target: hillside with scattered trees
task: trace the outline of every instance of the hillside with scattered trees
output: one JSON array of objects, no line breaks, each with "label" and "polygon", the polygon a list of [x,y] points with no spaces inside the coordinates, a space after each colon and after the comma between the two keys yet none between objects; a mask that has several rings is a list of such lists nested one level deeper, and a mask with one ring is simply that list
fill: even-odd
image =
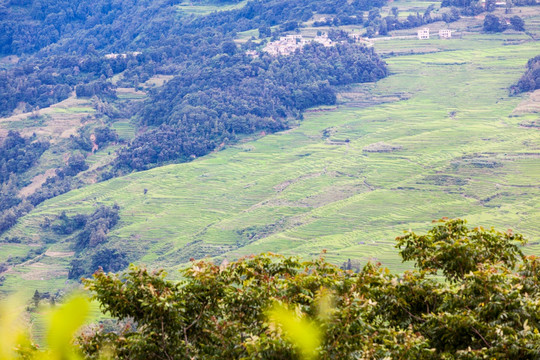
[{"label": "hillside with scattered trees", "polygon": [[[8,6],[0,7],[0,28],[5,30],[0,38],[0,55],[19,55],[19,62],[0,71],[0,115],[8,116],[14,111],[27,112],[46,107],[68,98],[73,93],[80,98],[93,98],[95,103],[101,104],[98,110],[102,126],[93,130],[97,140],[102,146],[118,141],[118,137],[103,121],[129,116],[134,127],[138,128],[135,138],[129,143],[124,142],[111,162],[99,167],[98,181],[166,164],[190,161],[236,141],[238,136],[259,132],[270,133],[289,128],[291,123],[302,118],[303,111],[310,107],[335,104],[337,86],[378,80],[388,75],[387,66],[373,50],[349,41],[334,47],[311,45],[289,57],[274,58],[261,53],[256,57],[246,55],[246,51],[255,48],[255,43],[238,44],[233,40],[239,32],[280,26],[269,32],[268,36],[277,37],[286,30],[290,31],[317,13],[356,16],[361,19],[364,10],[385,4],[380,1],[293,1],[289,0],[251,1],[238,9],[215,12],[203,16],[183,15],[178,12],[178,1],[162,1],[142,2],[101,0],[97,2],[85,0],[70,2],[59,0],[44,3],[11,0]],[[0,233],[12,227],[18,218],[43,201],[84,185],[77,175],[89,168],[83,154],[94,149],[88,133],[80,129],[76,135],[71,135],[73,154],[26,199],[25,208],[13,209],[17,204],[11,204],[9,214],[0,214]],[[118,105],[116,91],[117,86],[137,87],[155,75],[165,75],[173,77],[164,87],[150,90],[147,101]],[[1,182],[6,183],[13,171],[6,167]],[[121,79],[113,83],[113,77]]]},{"label": "hillside with scattered trees", "polygon": [[[540,88],[538,7],[529,0],[511,2],[446,0],[441,3],[375,0],[7,0],[0,3],[0,346],[0,359],[449,359],[537,359],[540,353],[540,264],[538,235],[538,94],[524,94]],[[473,227],[459,217],[505,229]],[[428,26],[431,38],[422,40],[416,33]],[[13,301],[9,295],[19,290],[23,293]]]}]

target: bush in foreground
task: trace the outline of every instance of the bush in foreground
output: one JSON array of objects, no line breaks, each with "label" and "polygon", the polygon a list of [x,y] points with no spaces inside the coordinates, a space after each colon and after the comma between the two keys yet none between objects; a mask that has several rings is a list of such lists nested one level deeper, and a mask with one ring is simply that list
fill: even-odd
[{"label": "bush in foreground", "polygon": [[368,359],[484,359],[488,358],[533,359],[540,355],[540,302],[539,298],[540,258],[524,256],[519,247],[524,241],[521,235],[467,227],[465,221],[442,219],[425,236],[409,232],[396,239],[403,261],[414,261],[416,270],[394,275],[379,264],[368,263],[360,272],[343,271],[322,259],[302,263],[298,258],[268,254],[245,258],[227,265],[218,266],[206,261],[193,262],[191,267],[182,271],[183,280],[177,283],[166,280],[164,271],[153,272],[132,266],[128,272],[118,275],[98,272],[85,284],[106,311],[119,320],[131,320],[134,325],[117,332],[95,332],[82,336],[79,340],[83,352],[90,358],[99,358],[101,349],[114,352],[114,358],[135,359],[161,358],[166,359]]}]

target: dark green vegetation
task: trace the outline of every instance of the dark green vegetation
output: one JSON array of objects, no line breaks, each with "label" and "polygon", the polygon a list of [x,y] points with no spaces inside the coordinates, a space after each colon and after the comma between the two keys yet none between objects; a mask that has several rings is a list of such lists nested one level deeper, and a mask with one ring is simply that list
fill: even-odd
[{"label": "dark green vegetation", "polygon": [[[30,168],[49,146],[48,142],[37,140],[35,136],[32,138],[23,138],[18,132],[10,131],[0,147],[0,183],[5,183],[9,181],[10,177],[23,173]],[[2,201],[2,211],[5,205]]]},{"label": "dark green vegetation", "polygon": [[[79,340],[83,351],[89,358],[98,358],[102,348],[112,350],[114,358],[129,359],[163,358],[168,359],[317,359],[380,359],[384,358],[401,359],[535,359],[540,351],[540,258],[533,256],[525,257],[518,246],[524,242],[521,235],[477,228],[469,229],[463,220],[441,220],[426,235],[409,232],[396,240],[403,261],[412,261],[417,270],[395,275],[379,264],[369,262],[359,273],[341,270],[322,259],[306,262],[297,259],[272,255],[251,256],[229,264],[216,265],[206,261],[197,261],[182,272],[183,280],[175,283],[165,279],[165,272],[132,267],[122,275],[99,273],[85,283],[105,311],[116,319],[132,321],[135,327],[127,326],[116,332],[96,331],[85,335]],[[267,312],[277,303],[291,310],[287,316],[303,320],[286,319],[276,322]],[[306,355],[302,340],[310,336],[312,347]],[[285,327],[290,321],[298,325]]]},{"label": "dark green vegetation", "polygon": [[26,184],[18,177],[32,167],[41,156],[48,148],[50,144],[46,141],[42,140],[37,140],[35,134],[29,138],[25,138],[15,131],[9,131],[0,148],[0,233],[14,225],[19,217],[27,213],[33,207],[30,203],[21,199],[14,195]]},{"label": "dark green vegetation", "polygon": [[540,55],[530,59],[527,63],[527,68],[525,73],[520,79],[516,85],[511,88],[512,93],[518,93],[522,92],[533,91],[540,88]]},{"label": "dark green vegetation", "polygon": [[[236,53],[236,46],[231,42],[235,33],[265,26],[272,26],[311,17],[314,12],[333,13],[346,11],[351,14],[363,10],[371,3],[358,1],[349,6],[346,1],[291,1],[287,0],[253,1],[240,9],[214,13],[203,17],[177,16],[175,9],[177,2],[164,1],[139,3],[128,1],[114,2],[104,0],[99,2],[82,0],[78,1],[51,1],[41,7],[36,3],[12,1],[11,7],[3,9],[5,16],[2,25],[6,29],[1,46],[5,54],[16,54],[38,52],[20,65],[6,71],[2,94],[6,102],[0,109],[5,114],[14,109],[20,101],[40,106],[41,93],[46,93],[56,92],[56,85],[76,87],[79,94],[101,94],[103,87],[86,85],[91,81],[123,72],[123,81],[132,84],[146,81],[150,76],[161,73],[176,74],[181,70],[195,74],[211,70],[217,58],[210,64],[201,60]],[[224,73],[235,73],[222,60],[220,64]],[[36,26],[36,32],[31,27],[24,27],[25,22]],[[19,78],[29,82],[21,87]],[[102,57],[108,52],[113,53],[113,57]],[[52,26],[58,27],[54,32],[47,29]],[[63,90],[61,98],[67,98],[67,93]],[[204,88],[190,89],[195,92]],[[37,28],[44,29],[42,35]],[[240,59],[232,59],[237,64]],[[41,40],[48,35],[49,39]],[[11,12],[18,16],[10,16]],[[56,77],[50,73],[55,71]]]},{"label": "dark green vegetation", "polygon": [[301,116],[300,112],[312,106],[336,104],[336,96],[333,86],[375,81],[386,76],[386,66],[371,49],[350,45],[343,45],[327,48],[322,45],[307,45],[302,52],[286,57],[274,58],[267,55],[257,59],[237,53],[236,43],[232,42],[227,53],[190,66],[166,84],[147,103],[142,112],[142,125],[160,126],[138,137],[126,148],[121,150],[115,165],[117,169],[140,170],[168,161],[180,159],[186,161],[191,157],[198,157],[206,154],[223,143],[228,143],[239,134],[248,134],[264,130],[274,132],[288,128],[287,119]]},{"label": "dark green vegetation", "polygon": [[502,19],[497,16],[491,14],[487,14],[484,20],[483,29],[487,32],[502,32],[510,28],[511,28],[517,31],[525,31],[524,25],[524,21],[518,16],[514,16],[510,18],[510,26],[506,25],[506,21],[504,18]]},{"label": "dark green vegetation", "polygon": [[120,249],[111,248],[107,246],[107,234],[119,222],[119,207],[115,205],[111,207],[103,206],[98,207],[91,215],[78,214],[71,217],[67,216],[64,211],[56,220],[52,221],[46,218],[42,227],[44,231],[51,231],[50,238],[60,235],[66,235],[71,236],[76,257],[71,261],[68,278],[78,280],[82,275],[87,276],[95,271],[100,267],[107,271],[117,271],[125,268],[128,264],[124,251]]}]

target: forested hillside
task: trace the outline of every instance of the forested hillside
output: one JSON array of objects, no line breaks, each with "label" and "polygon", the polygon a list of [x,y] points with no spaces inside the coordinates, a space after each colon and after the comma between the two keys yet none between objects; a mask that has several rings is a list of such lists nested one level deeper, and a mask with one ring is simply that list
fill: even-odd
[{"label": "forested hillside", "polygon": [[[372,4],[367,1],[356,1],[351,4],[344,0],[339,2],[324,0],[298,2],[289,0],[251,1],[241,9],[214,13],[203,17],[180,16],[176,7],[179,1],[149,1],[143,2],[103,0],[98,2],[82,0],[73,2],[57,1],[46,2],[10,1],[2,8],[0,27],[3,35],[0,41],[0,48],[5,55],[13,54],[22,55],[25,60],[3,74],[5,79],[1,93],[4,101],[0,109],[0,114],[9,114],[22,100],[32,106],[44,106],[67,97],[66,85],[72,88],[77,85],[128,70],[124,76],[127,82],[140,82],[157,73],[174,73],[183,68],[186,61],[196,63],[201,59],[224,53],[221,45],[231,40],[237,32],[283,24],[293,21],[298,27],[298,22],[307,20],[316,12],[335,14],[345,12],[349,16],[370,8]],[[134,58],[122,57],[108,59],[103,57],[106,53],[135,54]],[[378,2],[373,5],[382,5]]]},{"label": "forested hillside", "polygon": [[[233,41],[239,32],[253,30],[274,37],[297,28],[316,13],[354,16],[361,22],[364,11],[384,3],[365,1],[293,1],[289,0],[251,1],[235,10],[219,11],[202,16],[181,14],[177,1],[80,1],[9,1],[1,8],[0,29],[4,30],[0,42],[1,54],[19,56],[16,62],[0,70],[0,115],[34,112],[66,99],[74,93],[77,98],[91,98],[97,113],[92,116],[101,125],[70,136],[71,141],[61,151],[81,151],[66,158],[26,199],[25,208],[5,207],[0,214],[0,232],[9,229],[18,218],[43,201],[84,185],[80,174],[89,169],[85,154],[94,153],[94,144],[117,144],[119,137],[109,125],[126,116],[137,131],[134,140],[121,142],[109,161],[94,169],[93,182],[168,163],[189,161],[236,141],[238,136],[262,131],[266,133],[288,129],[292,120],[301,119],[303,110],[316,105],[333,105],[336,101],[336,86],[379,80],[387,75],[386,65],[375,52],[348,39],[332,47],[313,44],[289,57],[273,57],[259,51],[256,57],[245,52],[261,46],[251,42],[241,45]],[[116,94],[118,87],[139,87],[153,76],[169,76],[173,78],[163,88],[149,89],[147,101],[121,103]],[[18,170],[14,189],[18,191],[28,185],[30,175]],[[20,196],[11,203],[19,205],[25,198]],[[97,142],[89,141],[90,132]]]},{"label": "forested hillside", "polygon": [[[186,161],[191,155],[200,156],[215,148],[225,140],[233,140],[235,134],[251,133],[257,130],[275,131],[287,127],[286,117],[299,117],[300,111],[310,106],[335,103],[334,90],[324,83],[335,85],[375,80],[387,75],[385,66],[372,51],[344,43],[341,49],[312,49],[291,59],[249,58],[232,40],[236,33],[252,29],[266,29],[279,24],[292,31],[315,13],[357,15],[362,19],[362,11],[383,3],[364,1],[296,1],[281,0],[277,1],[250,1],[242,9],[214,13],[203,17],[179,16],[175,2],[155,1],[144,3],[102,1],[98,3],[86,1],[64,2],[11,2],[3,10],[2,28],[6,29],[0,45],[3,53],[22,55],[21,61],[15,66],[0,73],[3,78],[1,93],[0,113],[6,115],[17,107],[27,110],[46,106],[66,98],[72,90],[77,90],[77,96],[110,96],[110,85],[105,80],[122,72],[122,84],[138,85],[156,74],[171,74],[178,77],[165,89],[155,94],[137,114],[141,125],[169,125],[149,131],[122,152],[116,167],[140,170],[167,160]],[[166,139],[162,150],[155,154],[142,154],[141,144]],[[255,102],[271,108],[251,109]],[[252,92],[254,88],[261,89],[264,82],[264,93]],[[303,67],[301,74],[294,75],[299,65]],[[180,149],[174,148],[173,143],[178,141]],[[275,37],[281,27],[272,31]],[[295,26],[283,25],[293,21]],[[308,58],[311,65],[304,66]]]},{"label": "forested hillside", "polygon": [[335,85],[376,81],[386,75],[386,66],[371,49],[345,44],[327,48],[321,45],[308,45],[303,51],[288,57],[274,58],[266,55],[255,59],[243,54],[236,54],[236,45],[231,43],[227,53],[214,56],[200,64],[191,64],[152,96],[141,112],[141,124],[159,127],[138,137],[126,148],[121,150],[116,164],[117,168],[141,170],[162,162],[201,156],[216,148],[219,144],[231,142],[237,134],[248,134],[263,130],[273,132],[288,128],[287,119],[301,117],[301,112],[309,107],[336,104]]}]

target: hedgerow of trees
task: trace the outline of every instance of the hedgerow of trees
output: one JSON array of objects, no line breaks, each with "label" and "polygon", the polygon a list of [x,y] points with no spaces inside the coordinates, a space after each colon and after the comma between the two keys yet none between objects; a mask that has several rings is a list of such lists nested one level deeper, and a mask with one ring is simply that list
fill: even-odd
[{"label": "hedgerow of trees", "polygon": [[487,14],[484,20],[483,27],[484,31],[489,32],[501,32],[506,30],[510,27],[514,30],[519,31],[525,31],[524,24],[525,26],[523,19],[516,15],[510,18],[510,26],[508,26],[505,20],[498,17],[492,14]]},{"label": "hedgerow of trees", "polygon": [[97,208],[93,213],[88,215],[82,214],[76,214],[69,217],[64,211],[54,220],[47,219],[42,226],[44,230],[51,230],[54,235],[72,235],[70,238],[73,243],[72,247],[75,251],[75,258],[71,261],[68,278],[77,280],[84,276],[88,276],[100,268],[106,271],[119,271],[124,269],[128,264],[126,251],[108,245],[108,235],[111,229],[117,224],[120,219],[119,212],[120,208],[116,204],[110,207],[102,205]]},{"label": "hedgerow of trees", "polygon": [[442,219],[426,234],[420,236],[411,231],[396,239],[402,260],[414,262],[415,270],[396,275],[378,263],[368,263],[357,273],[342,270],[322,259],[305,262],[298,259],[269,254],[244,258],[229,264],[215,265],[208,261],[195,261],[182,274],[181,282],[166,281],[164,271],[151,271],[134,266],[119,276],[98,271],[92,279],[83,281],[105,311],[120,320],[127,320],[132,324],[113,333],[97,329],[85,333],[78,341],[82,350],[89,359],[99,358],[102,349],[112,352],[113,357],[123,359],[165,358],[170,359],[215,359],[234,358],[257,359],[383,359],[535,359],[540,352],[540,259],[535,256],[524,256],[520,248],[524,241],[522,236],[509,231],[502,233],[492,229],[468,228],[463,220]]},{"label": "hedgerow of trees", "polygon": [[513,85],[510,89],[510,93],[515,94],[540,89],[540,55],[528,60],[526,67],[526,71],[520,79],[516,85]]}]

